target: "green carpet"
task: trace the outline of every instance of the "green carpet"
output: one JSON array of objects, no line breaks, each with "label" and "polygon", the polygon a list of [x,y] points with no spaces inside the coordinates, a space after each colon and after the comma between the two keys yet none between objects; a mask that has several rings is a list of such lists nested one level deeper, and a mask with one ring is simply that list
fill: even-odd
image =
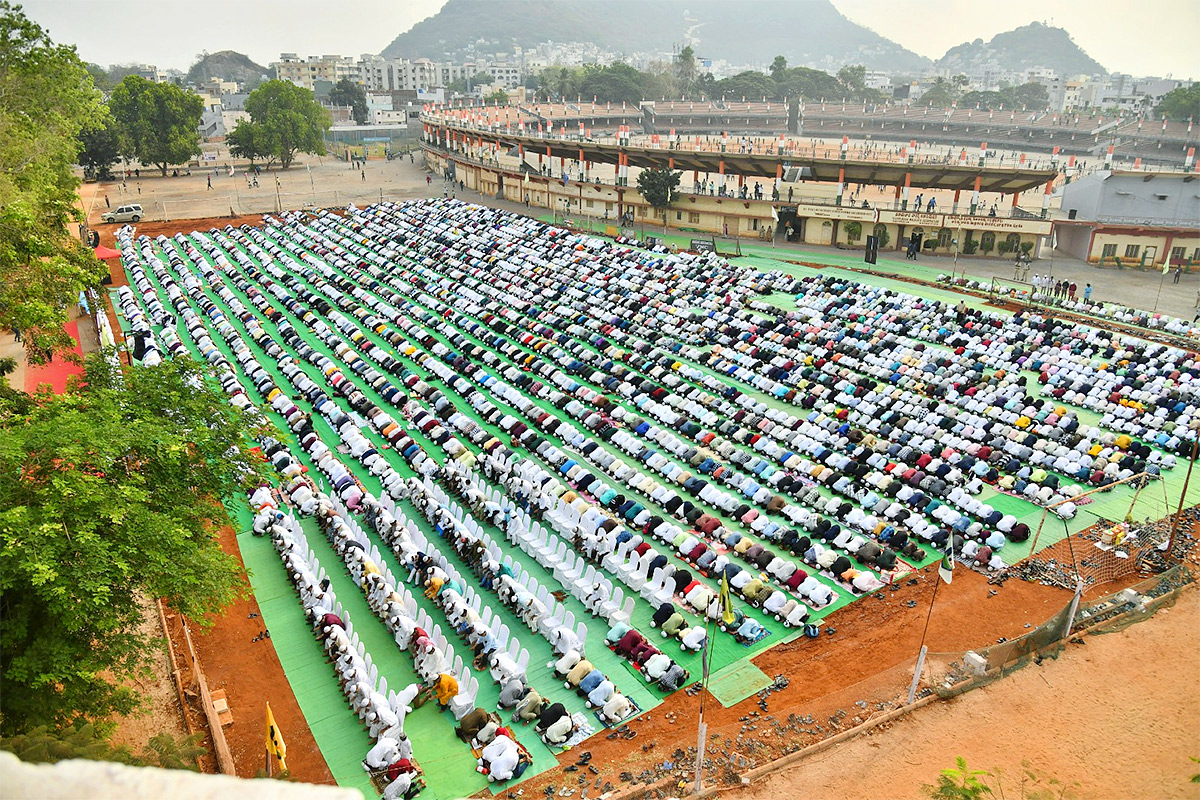
[{"label": "green carpet", "polygon": [[726,709],[755,694],[764,688],[773,684],[773,679],[769,677],[750,661],[748,660],[733,664],[710,675],[708,690]]},{"label": "green carpet", "polygon": [[[350,712],[269,540],[242,535],[238,543],[289,683],[337,782],[372,794],[360,762],[371,742],[355,716]],[[452,719],[430,705],[409,714],[407,726],[429,786],[424,796],[440,800],[472,794],[487,786],[466,746],[454,736]],[[371,613],[361,592],[341,566],[340,559],[311,523],[304,523],[310,543],[329,575],[338,597],[391,689],[398,689],[415,678],[410,657],[398,650],[383,624]],[[711,691],[727,707],[771,684],[771,680],[748,660],[758,652],[801,635],[747,606],[743,610],[774,634],[746,649],[728,635],[719,635],[713,645]],[[780,270],[797,275],[815,275],[818,271],[779,260],[783,258],[829,262],[828,273],[842,278],[954,302],[961,296],[942,289],[928,289],[891,278],[866,275],[844,269],[861,263],[861,254],[818,254],[744,245],[740,262],[761,270]],[[562,603],[589,627],[588,657],[645,711],[660,704],[663,693],[602,644],[607,625],[587,613],[579,601],[568,595]],[[563,688],[545,664],[553,659],[548,641],[532,633],[506,608],[495,602],[491,607],[530,653],[529,682],[553,702],[561,702],[572,712],[584,710],[583,699]],[[1101,518],[1121,519],[1128,510],[1131,490],[1119,489],[1086,506],[1067,524],[1049,515],[1037,546],[1047,546]],[[986,488],[979,498],[1037,528],[1043,512],[1039,507]],[[204,294],[221,308],[280,387],[290,387],[274,360],[261,351],[226,305],[209,289]],[[534,758],[526,778],[553,767],[557,760],[529,728],[517,727],[516,734]],[[436,539],[422,517],[417,524],[485,600],[495,594],[482,588],[451,548]],[[552,574],[526,554],[504,543],[504,549],[542,585],[555,586]],[[639,599],[630,624],[657,641],[656,631],[649,626],[652,607]],[[486,673],[479,673],[479,706],[494,709],[499,690]],[[700,680],[700,656],[668,645],[666,650],[691,672],[691,681]],[[301,320],[280,309],[308,345],[327,354],[329,350]],[[364,331],[366,337],[415,373],[428,374],[411,359],[400,355],[374,332]],[[446,393],[461,411],[494,435],[508,436],[489,424],[449,388]],[[797,409],[726,375],[720,379],[760,397],[773,407],[793,412]],[[343,461],[373,494],[381,492],[378,480],[348,456]],[[838,601],[814,614],[814,621],[860,598],[837,586]],[[885,259],[877,268],[902,274],[909,270],[936,273],[936,267],[917,267]],[[1000,555],[1011,562],[1027,555],[1031,543],[1006,545]],[[444,462],[444,453],[418,431],[411,432],[435,461]],[[417,604],[445,627],[443,613],[417,591]],[[401,475],[412,475],[411,469],[394,451],[380,450]],[[380,538],[368,535],[395,574],[402,574]],[[692,570],[669,546],[657,546],[676,567]],[[795,308],[792,296],[782,293],[765,298],[785,309]],[[309,362],[297,362],[311,379],[323,386],[325,378]],[[538,407],[574,425],[576,421],[552,404],[538,403]],[[1177,498],[1183,470],[1176,469],[1168,476],[1168,487]],[[317,430],[326,441],[337,441],[323,419],[313,418]],[[475,384],[498,407],[521,418],[510,405]],[[371,388],[360,386],[370,400],[383,408],[389,405]],[[236,365],[224,341],[212,330],[213,343]],[[940,556],[927,548],[917,566],[930,564]],[[435,340],[457,351],[445,335],[428,329]],[[226,286],[250,308],[250,300],[229,281]],[[1141,507],[1165,506],[1160,489],[1157,501],[1142,500]],[[652,508],[649,499],[627,489],[626,494]],[[461,331],[470,344],[484,344],[477,335]],[[629,462],[628,456],[605,443],[601,447]],[[242,528],[248,527],[248,511],[239,503]],[[366,428],[362,433],[378,447],[382,440]],[[488,533],[500,544],[504,536],[487,524]],[[198,358],[186,331],[179,336]],[[339,394],[332,399],[344,410],[350,410]],[[766,541],[767,550],[792,558]],[[407,502],[402,507],[411,519],[417,517]],[[714,370],[680,359],[712,375]],[[1079,413],[1085,425],[1093,412]],[[503,366],[512,360],[497,353]],[[1200,481],[1191,492],[1200,498]],[[833,496],[821,486],[822,499]],[[517,343],[526,354],[536,351]],[[558,437],[545,437],[562,447]],[[302,456],[314,476],[315,467]],[[587,340],[577,340],[594,352]],[[283,420],[270,411],[277,425]]]}]

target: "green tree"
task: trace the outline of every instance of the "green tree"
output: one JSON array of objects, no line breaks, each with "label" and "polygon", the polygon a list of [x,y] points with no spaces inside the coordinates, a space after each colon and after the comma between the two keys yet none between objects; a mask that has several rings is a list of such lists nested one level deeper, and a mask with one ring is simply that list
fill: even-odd
[{"label": "green tree", "polygon": [[111,80],[107,71],[101,65],[89,62],[84,66],[92,77],[95,87],[102,91],[110,91],[114,84]]},{"label": "green tree", "polygon": [[993,790],[983,780],[991,774],[986,771],[969,769],[964,758],[958,756],[955,767],[942,770],[936,784],[923,786],[926,796],[934,800],[974,800],[994,796]]},{"label": "green tree", "polygon": [[675,58],[675,76],[678,82],[678,86],[683,95],[691,94],[695,87],[698,76],[697,64],[693,48],[689,45],[684,47]]},{"label": "green tree", "polygon": [[653,207],[662,212],[664,229],[666,229],[666,210],[671,204],[678,193],[678,188],[681,178],[681,172],[665,168],[644,169],[638,176],[637,183],[639,192],[646,201]]},{"label": "green tree", "polygon": [[233,157],[247,159],[252,163],[263,158],[269,166],[272,161],[270,152],[266,142],[262,127],[248,120],[241,120],[233,130],[227,134],[226,142]]},{"label": "green tree", "polygon": [[[676,98],[683,94],[677,77],[674,63],[652,62],[647,70],[642,73],[642,86],[643,96],[651,100],[659,98]],[[690,91],[694,97],[698,84],[698,75]]]},{"label": "green tree", "polygon": [[942,77],[938,77],[930,88],[921,96],[920,101],[923,105],[931,107],[936,106],[949,106],[959,97],[959,92],[956,86]]},{"label": "green tree", "polygon": [[567,99],[576,97],[582,94],[582,86],[584,73],[581,68],[565,67],[548,67],[543,69],[537,94],[546,99]]},{"label": "green tree", "polygon": [[26,763],[52,763],[69,759],[81,759],[116,762],[136,766],[150,766],[168,769],[184,769],[199,771],[196,759],[207,751],[199,743],[203,737],[199,732],[179,741],[166,732],[153,736],[139,756],[124,746],[113,746],[92,723],[78,723],[56,732],[45,726],[38,726],[28,732],[0,739],[0,749],[11,752]]},{"label": "green tree", "polygon": [[777,55],[774,59],[769,69],[771,77],[777,81],[781,80],[787,69],[787,59],[782,55]]},{"label": "green tree", "polygon": [[865,88],[866,69],[864,65],[859,64],[857,65],[847,65],[842,67],[838,72],[836,76],[839,81],[847,91],[854,95],[860,94]]},{"label": "green tree", "polygon": [[330,126],[330,113],[317,103],[312,92],[285,81],[274,80],[262,84],[247,97],[245,107],[256,130],[249,134],[261,143],[261,149],[287,169],[292,163],[297,152],[324,154],[324,134]]},{"label": "green tree", "polygon": [[483,98],[485,103],[503,105],[507,105],[509,101],[509,97],[507,91],[499,89]]},{"label": "green tree", "polygon": [[1179,87],[1167,93],[1156,107],[1156,113],[1174,121],[1200,120],[1200,81],[1188,87]]},{"label": "green tree", "polygon": [[146,164],[156,165],[165,178],[169,164],[181,164],[200,152],[199,126],[203,110],[203,100],[197,95],[173,84],[155,83],[138,76],[128,76],[112,90],[109,105],[121,137],[123,154]]},{"label": "green tree", "polygon": [[95,353],[87,359],[84,379],[63,394],[0,398],[0,732],[11,735],[44,725],[57,729],[81,720],[100,722],[115,713],[128,713],[138,705],[138,693],[125,682],[140,673],[155,646],[138,632],[144,598],[160,598],[197,623],[228,604],[242,590],[237,561],[219,548],[216,531],[229,517],[220,501],[267,477],[266,463],[244,446],[258,423],[225,401],[207,366],[183,359],[154,367],[120,370]]},{"label": "green tree", "polygon": [[879,91],[866,86],[866,69],[863,64],[843,66],[838,72],[836,78],[843,88],[846,96],[851,99],[862,102],[878,102],[884,100],[884,95]]},{"label": "green tree", "polygon": [[968,108],[978,108],[982,110],[998,110],[1003,107],[1013,107],[1011,96],[1006,89],[1005,91],[974,91],[966,93],[959,98],[961,106]]},{"label": "green tree", "polygon": [[329,103],[335,106],[351,107],[351,115],[358,125],[366,125],[368,118],[368,108],[365,88],[360,84],[352,81],[347,78],[343,78],[334,86],[329,95]]},{"label": "green tree", "polygon": [[725,96],[730,100],[739,100],[743,97],[750,101],[760,100],[764,97],[771,97],[775,94],[776,86],[770,77],[757,71],[745,71],[716,82],[712,89],[717,96]]},{"label": "green tree", "polygon": [[79,133],[80,150],[77,162],[88,172],[96,175],[99,179],[104,180],[110,178],[110,167],[120,159],[120,139],[113,120],[107,115],[90,125]]},{"label": "green tree", "polygon": [[87,128],[101,124],[104,117],[100,94],[95,90],[89,72],[72,47],[54,44],[42,29],[23,15],[19,6],[0,0],[0,327],[22,330],[28,362],[44,363],[47,353],[73,351],[74,341],[63,328],[80,291],[97,284],[106,271],[90,250],[67,232],[69,224],[83,219],[76,207],[78,180],[72,171],[80,149],[79,134]]},{"label": "green tree", "polygon": [[823,71],[802,67],[793,67],[786,70],[777,81],[777,99],[802,97],[808,100],[819,100],[824,97],[831,102],[838,100],[845,95],[845,90],[836,78]]},{"label": "green tree", "polygon": [[628,64],[619,62],[609,66],[585,69],[581,90],[582,96],[595,96],[601,102],[626,103],[637,106],[644,97],[643,74]]},{"label": "green tree", "polygon": [[1034,110],[1046,108],[1049,102],[1049,95],[1045,86],[1036,82],[1028,82],[1012,89],[1010,93],[1012,106],[1019,106]]}]

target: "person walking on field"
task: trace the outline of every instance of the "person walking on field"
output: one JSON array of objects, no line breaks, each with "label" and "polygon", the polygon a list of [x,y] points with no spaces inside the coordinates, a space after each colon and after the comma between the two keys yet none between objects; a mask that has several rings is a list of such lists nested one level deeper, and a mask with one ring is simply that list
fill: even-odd
[{"label": "person walking on field", "polygon": [[365,182],[365,170],[362,170],[361,173],[361,178],[362,182]]},{"label": "person walking on field", "polygon": [[[108,195],[105,195],[105,198],[106,208],[111,208],[110,200],[109,199]],[[211,189],[211,184],[210,187]]]},{"label": "person walking on field", "polygon": [[1177,265],[1174,271],[1173,279],[1173,283],[1176,284],[1180,283],[1182,272],[1182,265]]},{"label": "person walking on field", "polygon": [[207,176],[206,180],[207,182],[207,190],[211,190],[212,189],[212,185],[211,176]]}]

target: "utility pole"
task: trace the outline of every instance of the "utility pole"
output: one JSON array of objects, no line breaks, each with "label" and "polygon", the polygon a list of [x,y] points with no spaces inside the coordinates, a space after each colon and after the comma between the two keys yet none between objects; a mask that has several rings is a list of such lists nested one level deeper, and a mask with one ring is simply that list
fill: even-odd
[{"label": "utility pole", "polygon": [[1195,434],[1189,464],[1177,509],[1172,519],[1167,545],[1167,552],[1168,558],[1172,550],[1176,532],[1180,523],[1190,481],[1200,447],[1200,425],[1193,423],[1192,427]]}]

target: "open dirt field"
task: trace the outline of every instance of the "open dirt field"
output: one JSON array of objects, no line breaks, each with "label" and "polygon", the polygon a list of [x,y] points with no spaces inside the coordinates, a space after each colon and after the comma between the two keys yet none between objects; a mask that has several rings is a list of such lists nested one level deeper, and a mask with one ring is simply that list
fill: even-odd
[{"label": "open dirt field", "polygon": [[933,703],[879,731],[835,747],[731,796],[743,800],[789,797],[822,798],[914,798],[960,755],[971,768],[1002,772],[1006,796],[1019,797],[1018,783],[1024,761],[1040,775],[1078,786],[1074,797],[1108,800],[1197,798],[1200,786],[1187,782],[1200,768],[1188,758],[1200,752],[1200,590],[1188,588],[1175,606],[1119,633],[1087,636],[1083,644],[1071,644],[1059,658],[1030,666],[1005,679],[948,701]]}]

